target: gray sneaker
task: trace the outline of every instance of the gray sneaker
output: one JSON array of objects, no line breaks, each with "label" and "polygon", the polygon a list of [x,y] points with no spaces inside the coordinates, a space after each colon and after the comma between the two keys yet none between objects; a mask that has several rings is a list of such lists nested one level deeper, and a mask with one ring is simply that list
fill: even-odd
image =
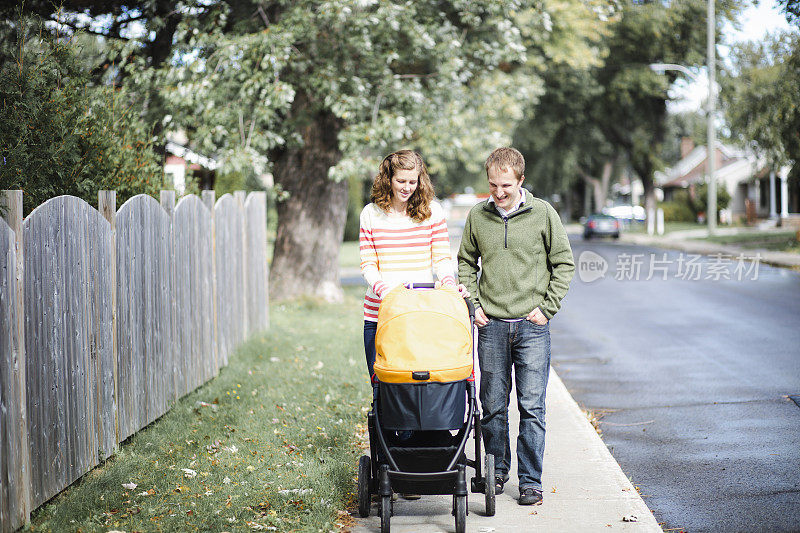
[{"label": "gray sneaker", "polygon": [[528,505],[541,504],[543,497],[543,495],[541,490],[529,487],[530,488],[524,488],[520,490],[520,497],[518,501],[519,505]]}]

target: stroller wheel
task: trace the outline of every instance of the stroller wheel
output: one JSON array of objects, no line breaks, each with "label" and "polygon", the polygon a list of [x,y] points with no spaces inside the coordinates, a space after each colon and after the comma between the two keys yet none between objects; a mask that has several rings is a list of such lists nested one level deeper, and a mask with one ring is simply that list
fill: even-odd
[{"label": "stroller wheel", "polygon": [[456,533],[465,533],[466,529],[467,503],[467,495],[462,496],[455,496],[455,527]]},{"label": "stroller wheel", "polygon": [[495,478],[495,465],[494,456],[491,454],[485,454],[485,470],[484,474],[485,486],[484,490],[485,494],[486,516],[494,516],[495,514],[496,491]]},{"label": "stroller wheel", "polygon": [[391,496],[383,496],[381,499],[380,509],[381,527],[381,533],[389,533],[390,529],[390,524],[392,504],[392,500]]},{"label": "stroller wheel", "polygon": [[366,455],[362,455],[359,460],[358,473],[358,509],[360,517],[369,517],[370,509],[371,461],[370,457]]}]

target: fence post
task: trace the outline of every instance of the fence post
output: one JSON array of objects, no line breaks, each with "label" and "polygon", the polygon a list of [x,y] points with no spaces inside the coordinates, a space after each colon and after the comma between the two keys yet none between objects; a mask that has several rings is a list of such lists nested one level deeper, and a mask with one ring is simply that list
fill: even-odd
[{"label": "fence post", "polygon": [[[99,190],[98,195],[98,212],[110,223],[112,240],[110,273],[111,281],[111,311],[112,359],[114,410],[113,409],[115,440],[115,450],[120,441],[119,417],[118,413],[119,405],[118,382],[118,343],[117,304],[116,223],[116,191],[110,190]],[[99,370],[99,362],[96,377],[97,389],[97,419],[98,427],[102,427],[102,406],[100,389],[102,388],[102,374]],[[102,442],[101,434],[98,430],[98,441]]]},{"label": "fence post", "polygon": [[16,289],[16,329],[18,340],[18,347],[12,371],[12,381],[15,385],[17,402],[20,416],[19,441],[9,448],[19,450],[16,459],[16,472],[9,473],[9,479],[14,479],[18,494],[8,497],[16,497],[18,504],[18,513],[12,520],[19,520],[18,525],[29,524],[31,508],[31,477],[29,453],[28,431],[25,343],[24,268],[23,209],[23,192],[19,190],[4,190],[0,198],[0,211],[15,234],[15,247],[16,263],[15,267]]},{"label": "fence post", "polygon": [[242,298],[241,302],[243,307],[243,337],[237,341],[242,343],[247,337],[250,332],[249,315],[247,308],[248,288],[247,280],[248,276],[248,250],[247,227],[246,204],[246,192],[242,190],[234,191],[234,197],[238,202],[242,215],[242,233],[241,237],[242,251],[242,255],[241,259],[242,265]]},{"label": "fence post", "polygon": [[202,190],[202,200],[210,212],[211,222],[211,260],[212,280],[213,320],[212,345],[214,365],[214,376],[218,375],[220,367],[218,348],[218,314],[217,291],[216,251],[215,203],[215,190]]},{"label": "fence post", "polygon": [[178,373],[176,368],[178,339],[177,325],[176,282],[177,278],[174,247],[175,247],[174,226],[174,216],[176,197],[174,190],[160,190],[160,204],[169,217],[170,223],[170,233],[168,241],[168,246],[170,258],[170,283],[171,287],[170,310],[170,324],[168,325],[172,340],[172,345],[169,350],[171,359],[170,364],[171,380],[173,385],[172,397],[170,402],[170,408],[179,399],[178,384]]}]

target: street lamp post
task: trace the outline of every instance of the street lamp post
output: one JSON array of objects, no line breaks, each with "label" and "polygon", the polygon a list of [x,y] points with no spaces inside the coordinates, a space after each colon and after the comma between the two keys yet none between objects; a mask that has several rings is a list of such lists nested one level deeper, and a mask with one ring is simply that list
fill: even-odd
[{"label": "street lamp post", "polygon": [[[708,0],[707,4],[708,20],[707,24],[708,32],[707,44],[708,90],[707,117],[707,165],[708,183],[707,222],[709,234],[715,233],[717,226],[717,196],[715,168],[716,160],[716,132],[714,120],[716,96],[715,91],[715,21],[714,0]],[[680,71],[697,83],[698,77],[684,65],[660,63],[649,65],[652,70],[662,73],[668,70]]]}]

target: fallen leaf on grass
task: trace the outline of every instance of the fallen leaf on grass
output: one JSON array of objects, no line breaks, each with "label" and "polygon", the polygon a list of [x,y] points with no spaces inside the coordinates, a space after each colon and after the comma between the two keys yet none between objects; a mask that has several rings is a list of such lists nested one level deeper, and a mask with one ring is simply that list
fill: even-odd
[{"label": "fallen leaf on grass", "polygon": [[123,482],[122,487],[128,490],[134,490],[137,486],[137,484],[135,483],[124,483]]},{"label": "fallen leaf on grass", "polygon": [[140,492],[142,493],[138,493],[139,496],[150,496],[154,494],[155,494],[155,489],[149,489],[151,490]]},{"label": "fallen leaf on grass", "polygon": [[231,479],[230,478],[226,476],[223,480],[222,483],[225,484],[229,484],[231,483]]},{"label": "fallen leaf on grass", "polygon": [[197,476],[197,472],[194,470],[187,468],[182,468],[183,473],[184,471],[184,476],[187,478],[193,478]]},{"label": "fallen leaf on grass", "polygon": [[309,493],[313,492],[313,489],[308,488],[310,489],[289,489],[279,490],[278,493],[282,495],[295,494],[300,494],[300,495]]}]

